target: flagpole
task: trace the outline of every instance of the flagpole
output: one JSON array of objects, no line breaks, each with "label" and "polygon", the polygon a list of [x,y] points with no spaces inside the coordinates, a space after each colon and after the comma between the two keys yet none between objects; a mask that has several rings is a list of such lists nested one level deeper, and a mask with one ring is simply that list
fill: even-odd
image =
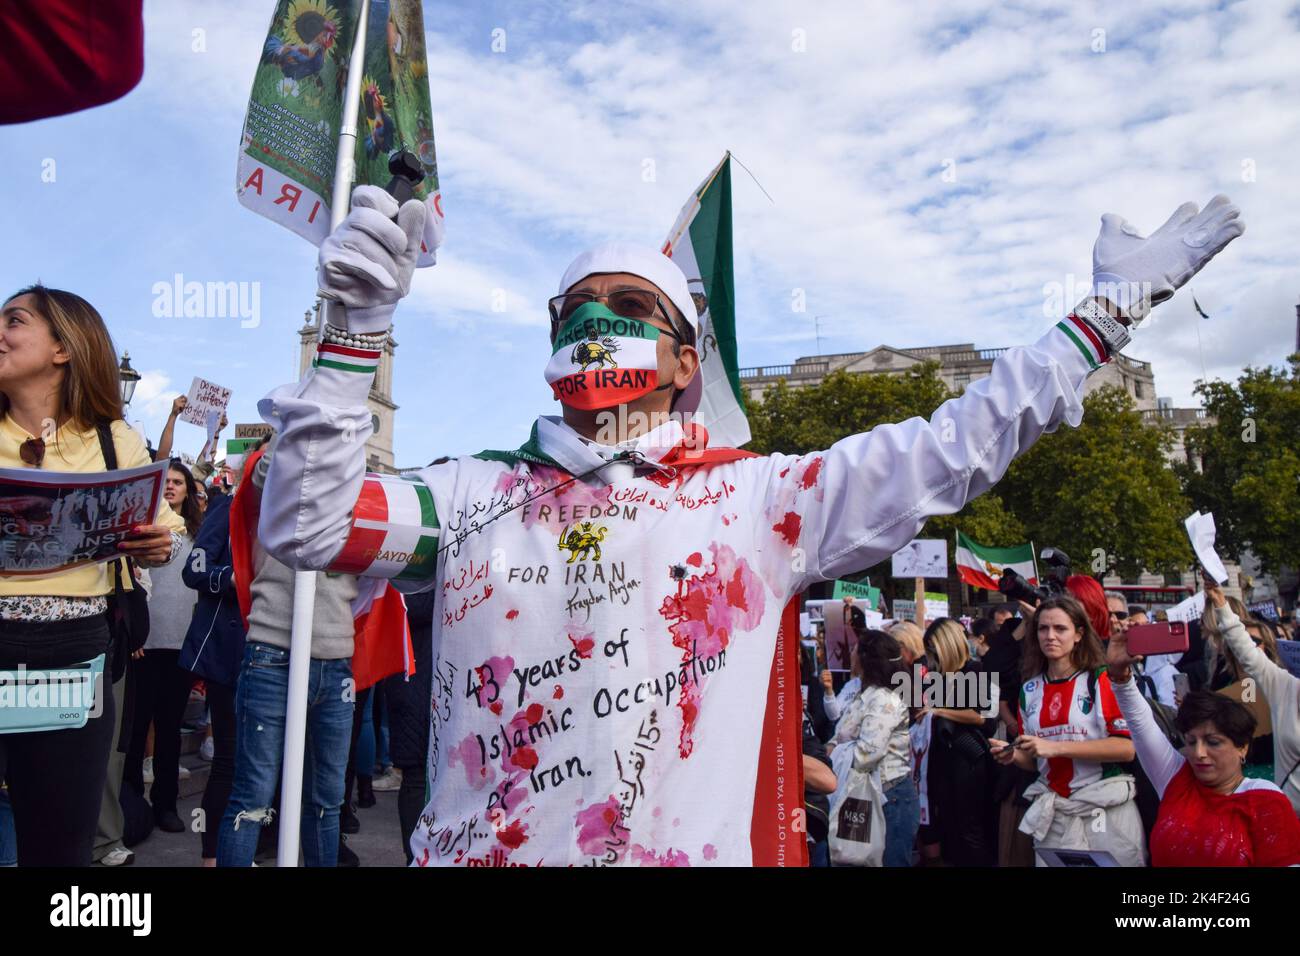
[{"label": "flagpole", "polygon": [[[297,571],[294,577],[294,594],[283,756],[277,867],[296,867],[298,863],[306,724],[306,707],[310,668],[316,582],[316,571]],[[353,48],[350,55],[339,136],[330,213],[331,232],[343,221],[348,211],[352,184],[355,174],[355,152],[369,0],[361,0]],[[326,300],[324,309],[318,310],[317,335],[319,341],[325,309],[340,309],[339,304]]]}]

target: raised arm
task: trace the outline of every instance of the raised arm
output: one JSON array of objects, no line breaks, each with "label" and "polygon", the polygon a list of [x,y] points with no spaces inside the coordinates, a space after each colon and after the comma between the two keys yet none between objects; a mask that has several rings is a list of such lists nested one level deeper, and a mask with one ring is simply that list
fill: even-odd
[{"label": "raised arm", "polygon": [[[968,387],[963,395],[942,404],[929,420],[916,418],[845,438],[826,451],[792,459],[774,458],[768,517],[775,533],[804,551],[806,575],[795,583],[800,588],[878,563],[913,539],[929,517],[955,512],[1000,479],[1014,458],[1064,421],[1076,426],[1082,418],[1081,394],[1087,375],[1107,357],[1092,341],[1080,347],[1084,335],[1078,320],[1066,319],[1032,346],[1013,348],[995,361],[990,375]],[[798,539],[789,534],[792,522],[785,514],[798,515]],[[923,586],[916,615],[923,615]]]},{"label": "raised arm", "polygon": [[173,402],[170,413],[160,438],[158,448],[154,456],[154,461],[162,461],[171,459],[171,455],[175,426],[178,417],[187,405],[187,396],[181,394]]},{"label": "raised arm", "polygon": [[1142,317],[1153,303],[1168,297],[1244,228],[1226,197],[1216,197],[1200,212],[1193,203],[1182,206],[1161,229],[1145,240],[1118,217],[1107,215],[1094,251],[1094,274],[1105,295],[1088,298],[1031,346],[1011,348],[994,362],[991,373],[942,406],[927,420],[918,418],[845,438],[823,453],[775,461],[768,496],[773,532],[803,552],[803,575],[793,578],[794,588],[873,565],[905,545],[932,516],[954,513],[1003,477],[1012,460],[1063,423],[1078,425],[1082,416],[1081,397],[1086,377],[1126,344],[1129,316]]},{"label": "raised arm", "polygon": [[[408,292],[427,211],[422,203],[413,200],[400,207],[380,188],[364,186],[355,189],[351,213],[321,246],[318,272],[322,296],[339,304],[329,311],[333,322],[342,312],[347,329],[326,326],[326,335],[317,348],[313,366],[301,382],[277,388],[258,404],[262,417],[276,429],[259,517],[259,537],[269,553],[296,568],[323,569],[332,567],[358,531],[355,522],[366,484],[365,443],[372,430],[371,414],[366,402],[398,301]],[[420,504],[429,504],[426,524],[437,527],[426,486]],[[379,476],[369,476],[376,493],[370,501],[384,503]]]},{"label": "raised arm", "polygon": [[1256,682],[1269,702],[1291,699],[1289,695],[1283,688],[1300,680],[1268,657],[1252,640],[1243,623],[1228,605],[1223,593],[1217,586],[1206,590],[1208,606],[1212,606],[1218,632],[1246,674]]},{"label": "raised arm", "polygon": [[1155,722],[1149,705],[1139,690],[1131,672],[1135,659],[1128,654],[1127,637],[1122,631],[1111,636],[1107,646],[1107,658],[1109,683],[1131,736],[1136,755],[1158,795],[1163,796],[1167,785],[1185,762],[1183,756],[1173,747]]}]

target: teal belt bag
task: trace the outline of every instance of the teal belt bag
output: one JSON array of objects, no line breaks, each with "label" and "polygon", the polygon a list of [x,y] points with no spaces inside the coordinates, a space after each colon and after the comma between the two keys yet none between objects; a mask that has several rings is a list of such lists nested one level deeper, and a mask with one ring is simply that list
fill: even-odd
[{"label": "teal belt bag", "polygon": [[28,733],[84,727],[89,718],[99,716],[102,710],[102,686],[106,654],[101,654],[89,661],[59,667],[0,669],[0,733]]}]

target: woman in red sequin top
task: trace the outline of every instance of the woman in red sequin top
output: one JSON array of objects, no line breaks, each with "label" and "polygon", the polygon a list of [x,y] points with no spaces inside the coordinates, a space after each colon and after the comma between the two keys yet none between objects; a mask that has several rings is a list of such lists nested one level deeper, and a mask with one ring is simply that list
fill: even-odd
[{"label": "woman in red sequin top", "polygon": [[1204,689],[1188,693],[1179,708],[1176,724],[1186,741],[1181,753],[1169,743],[1131,677],[1131,658],[1125,635],[1113,634],[1108,646],[1107,662],[1111,685],[1130,730],[1139,761],[1161,798],[1158,818],[1149,840],[1152,866],[1300,866],[1300,821],[1286,796],[1272,781],[1244,778],[1243,767],[1256,720],[1242,704]]}]

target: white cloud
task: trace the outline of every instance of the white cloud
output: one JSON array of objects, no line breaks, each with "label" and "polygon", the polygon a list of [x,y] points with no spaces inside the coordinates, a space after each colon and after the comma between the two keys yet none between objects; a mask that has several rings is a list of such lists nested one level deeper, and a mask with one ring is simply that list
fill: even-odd
[{"label": "white cloud", "polygon": [[[513,10],[426,1],[430,80],[448,231],[439,266],[421,273],[399,317],[400,460],[427,460],[425,441],[449,451],[505,442],[485,430],[521,431],[544,405],[545,301],[572,255],[600,238],[662,239],[685,199],[728,147],[755,172],[773,203],[736,167],[733,206],[741,363],[783,364],[816,350],[812,316],[821,314],[825,352],[970,341],[986,348],[1033,340],[1045,326],[1043,285],[1087,276],[1100,214],[1118,211],[1146,231],[1157,227],[1180,202],[1225,192],[1242,207],[1248,231],[1196,279],[1197,296],[1217,301],[1213,322],[1201,324],[1208,373],[1232,376],[1244,362],[1279,361],[1294,345],[1295,238],[1300,220],[1300,181],[1292,172],[1300,127],[1300,20],[1285,0],[1003,4],[962,0],[942,4],[826,2],[798,7],[775,0],[645,0],[628,5],[542,0]],[[227,361],[245,421],[256,397],[287,377],[299,314],[311,296],[309,246],[236,208],[231,185],[245,103],[271,10],[269,0],[206,4],[152,0],[146,8],[147,68],[142,88],[112,108],[149,167],[87,171],[87,219],[106,248],[139,248],[144,275],[93,276],[137,315],[151,279],[173,273],[262,280],[266,319],[259,336],[205,328],[202,356],[173,345],[175,380],[186,383],[201,361]],[[1188,405],[1201,368],[1187,295],[1180,295],[1140,330],[1130,352],[1154,364],[1158,391]],[[477,388],[486,343],[496,394],[477,417],[444,415],[438,400]],[[176,174],[199,200],[122,206],[147,173],[174,187]],[[508,28],[508,52],[491,53],[490,30]],[[805,290],[808,312],[791,312],[793,288]],[[206,29],[206,53],[191,50],[195,28]],[[51,213],[35,204],[20,211],[34,222]],[[955,160],[956,180],[943,179],[946,160]],[[1092,52],[1100,29],[1105,31],[1106,52]],[[69,118],[40,129],[71,130]]]}]

